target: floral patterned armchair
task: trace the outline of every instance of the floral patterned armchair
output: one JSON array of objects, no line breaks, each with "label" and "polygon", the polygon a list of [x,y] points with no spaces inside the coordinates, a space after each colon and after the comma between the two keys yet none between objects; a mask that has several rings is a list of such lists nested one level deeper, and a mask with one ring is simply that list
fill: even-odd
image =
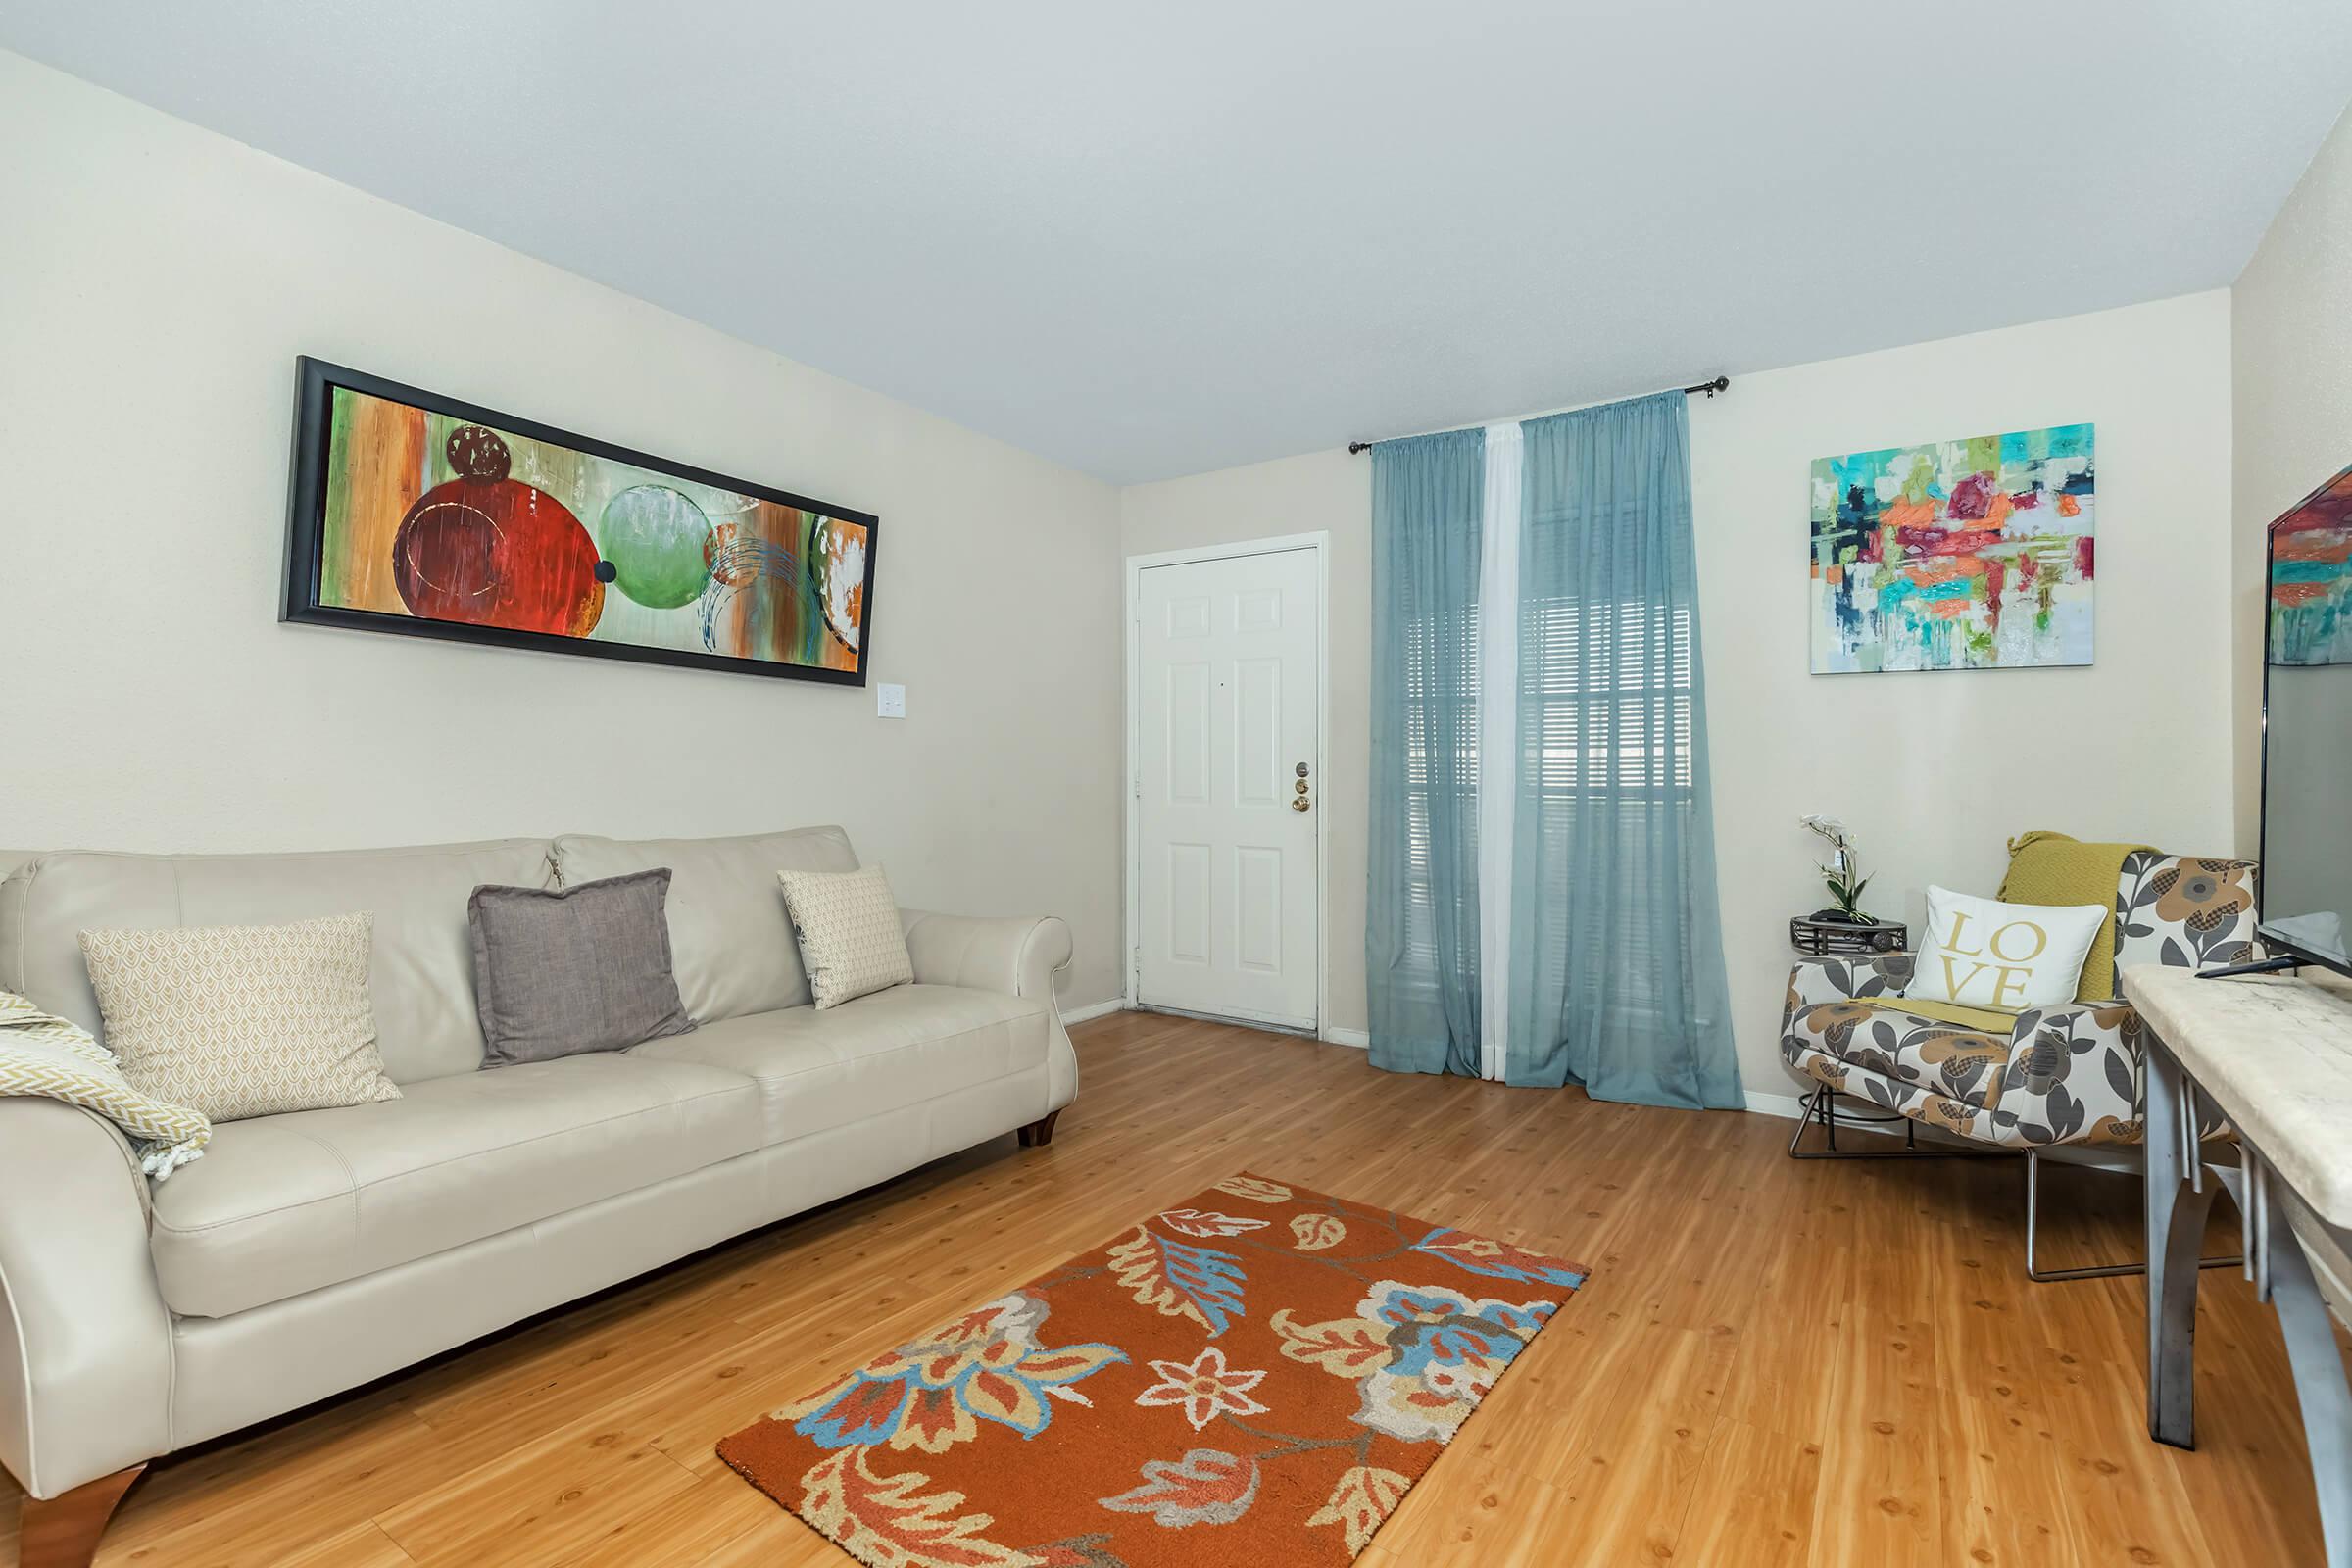
[{"label": "floral patterned armchair", "polygon": [[[1808,1100],[1808,1113],[1832,1092],[1866,1099],[1878,1107],[1978,1142],[2029,1152],[2052,1146],[2136,1144],[2141,1130],[2141,1026],[2135,1011],[2122,1001],[2076,1003],[2021,1013],[2006,1037],[1860,1001],[1898,997],[1911,978],[1914,956],[1906,954],[1803,962],[1790,975],[1781,1048],[1786,1063],[1820,1086]],[[2203,969],[2255,957],[2255,864],[2249,861],[2170,856],[2142,850],[2124,860],[2116,900],[2116,967],[2155,962]]]}]

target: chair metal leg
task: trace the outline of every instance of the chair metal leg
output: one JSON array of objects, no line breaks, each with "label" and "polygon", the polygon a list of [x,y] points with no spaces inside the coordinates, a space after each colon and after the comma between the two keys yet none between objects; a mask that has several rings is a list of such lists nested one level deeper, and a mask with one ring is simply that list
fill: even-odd
[{"label": "chair metal leg", "polygon": [[[2004,1151],[1934,1144],[1922,1146],[1916,1139],[1916,1120],[1897,1114],[1866,1117],[1847,1113],[1847,1121],[1873,1125],[1900,1121],[1904,1129],[1904,1146],[1897,1150],[1849,1151],[1837,1148],[1838,1113],[1835,1104],[1836,1092],[1826,1085],[1818,1085],[1801,1101],[1802,1112],[1788,1148],[1788,1157],[1799,1159],[1886,1159],[1970,1157],[2008,1152]],[[1818,1124],[1824,1131],[1824,1148],[1809,1150],[1800,1147],[1807,1128]]]},{"label": "chair metal leg", "polygon": [[[2026,1272],[2029,1279],[2037,1283],[2059,1282],[2083,1279],[2141,1275],[2147,1271],[2145,1262],[2090,1266],[2052,1270],[2038,1269],[2036,1263],[2040,1155],[2033,1149],[2026,1152],[2027,1171],[2026,1237],[2025,1241]],[[2199,1258],[2199,1268],[2235,1267],[2242,1263],[2242,1256],[2233,1255],[2226,1257]]]}]

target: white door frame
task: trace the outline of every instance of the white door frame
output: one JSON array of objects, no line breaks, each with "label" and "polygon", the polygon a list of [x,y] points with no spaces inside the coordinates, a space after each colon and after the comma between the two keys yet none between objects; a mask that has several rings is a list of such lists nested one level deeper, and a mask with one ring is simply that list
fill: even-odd
[{"label": "white door frame", "polygon": [[1143,570],[1153,567],[1248,557],[1305,549],[1315,552],[1317,596],[1317,716],[1314,770],[1317,938],[1316,951],[1316,1036],[1328,1039],[1330,1014],[1328,946],[1331,925],[1327,800],[1330,710],[1329,611],[1329,531],[1325,530],[1126,557],[1124,565],[1126,637],[1125,675],[1127,789],[1123,796],[1126,848],[1125,904],[1125,1004],[1138,1005],[1141,922],[1141,724],[1140,612]]}]

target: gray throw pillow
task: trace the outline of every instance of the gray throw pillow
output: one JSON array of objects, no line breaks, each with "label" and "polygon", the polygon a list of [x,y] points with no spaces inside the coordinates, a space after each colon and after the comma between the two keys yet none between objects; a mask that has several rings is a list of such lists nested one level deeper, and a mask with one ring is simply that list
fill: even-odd
[{"label": "gray throw pillow", "polygon": [[564,890],[495,886],[476,887],[467,904],[478,1011],[488,1065],[546,1060],[576,1054],[613,1051],[696,1029],[696,1021],[685,1013],[676,984],[665,906],[671,871],[661,868],[586,883]]}]

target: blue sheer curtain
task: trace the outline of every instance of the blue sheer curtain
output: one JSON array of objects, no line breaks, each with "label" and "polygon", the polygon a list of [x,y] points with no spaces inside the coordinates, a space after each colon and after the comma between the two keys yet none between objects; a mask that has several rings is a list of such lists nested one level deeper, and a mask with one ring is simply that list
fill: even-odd
[{"label": "blue sheer curtain", "polygon": [[1728,1017],[1709,801],[1684,394],[1676,392],[1526,422],[1519,568],[1518,781],[1514,817],[1505,1079],[1515,1085],[1582,1084],[1593,1098],[1685,1107],[1738,1107],[1743,1103]]},{"label": "blue sheer curtain", "polygon": [[1373,588],[1369,879],[1366,956],[1371,1061],[1388,1070],[1477,1075],[1480,1069],[1480,934],[1477,868],[1478,602],[1484,495],[1484,432],[1474,429],[1381,443],[1373,448]]}]

